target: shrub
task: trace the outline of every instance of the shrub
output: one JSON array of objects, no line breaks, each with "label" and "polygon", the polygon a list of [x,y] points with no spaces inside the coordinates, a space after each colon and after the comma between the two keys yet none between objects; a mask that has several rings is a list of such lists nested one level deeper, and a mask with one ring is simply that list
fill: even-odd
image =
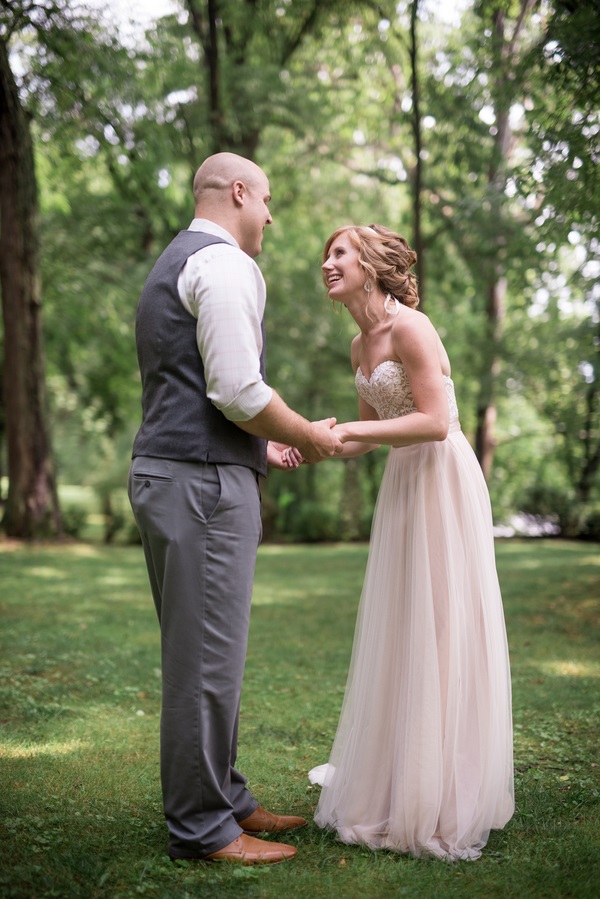
[{"label": "shrub", "polygon": [[600,542],[600,507],[596,507],[587,513],[581,529],[581,537],[587,540]]},{"label": "shrub", "polygon": [[547,519],[558,524],[562,535],[568,537],[576,536],[580,533],[582,514],[581,507],[571,492],[560,488],[543,484],[536,484],[525,491],[521,504],[521,511],[527,514]]},{"label": "shrub", "polygon": [[338,525],[337,516],[329,509],[317,502],[300,502],[288,510],[286,533],[295,541],[310,543],[333,541],[338,540]]},{"label": "shrub", "polygon": [[67,536],[78,539],[86,525],[88,514],[86,509],[81,506],[70,505],[63,507],[61,511],[64,531]]}]

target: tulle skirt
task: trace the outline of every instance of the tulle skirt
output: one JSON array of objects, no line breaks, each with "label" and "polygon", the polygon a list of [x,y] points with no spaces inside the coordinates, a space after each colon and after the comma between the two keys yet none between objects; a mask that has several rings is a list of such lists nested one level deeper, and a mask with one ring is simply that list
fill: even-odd
[{"label": "tulle skirt", "polygon": [[318,826],[335,829],[342,841],[448,860],[479,858],[492,828],[502,828],[514,812],[510,670],[503,610],[496,570],[489,496],[481,471],[470,445],[456,423],[445,441],[391,449],[378,497],[345,697],[329,764],[313,770],[311,780],[324,784],[315,817]]}]

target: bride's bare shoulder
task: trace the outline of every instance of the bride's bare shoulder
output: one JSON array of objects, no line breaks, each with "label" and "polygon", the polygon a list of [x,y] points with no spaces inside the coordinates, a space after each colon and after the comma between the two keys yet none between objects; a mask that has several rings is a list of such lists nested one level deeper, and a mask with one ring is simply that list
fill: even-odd
[{"label": "bride's bare shoulder", "polygon": [[361,340],[361,335],[359,332],[353,339],[351,343],[350,354],[351,352],[351,362],[353,370],[356,372],[359,364],[359,352]]},{"label": "bride's bare shoulder", "polygon": [[451,372],[450,360],[442,341],[436,329],[428,317],[423,313],[413,309],[407,309],[406,313],[410,313],[401,324],[397,339],[397,343],[402,353],[419,351],[419,346],[423,352],[434,352],[439,360],[441,372],[445,375],[450,376]]},{"label": "bride's bare shoulder", "polygon": [[407,307],[403,307],[394,324],[394,338],[402,344],[407,341],[422,340],[430,341],[439,339],[437,336],[437,332],[428,317],[423,313],[415,309]]}]

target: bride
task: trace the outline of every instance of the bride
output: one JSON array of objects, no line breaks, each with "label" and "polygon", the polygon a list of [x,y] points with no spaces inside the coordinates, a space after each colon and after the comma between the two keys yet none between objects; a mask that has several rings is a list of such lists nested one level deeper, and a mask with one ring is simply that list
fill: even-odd
[{"label": "bride", "polygon": [[416,280],[410,269],[417,258],[404,239],[383,226],[340,228],[327,240],[322,273],[331,299],[346,306],[360,330],[350,346],[361,420],[334,426],[344,446],[342,457],[356,456],[383,444],[391,447],[375,510],[369,554],[343,708],[329,763],[313,770],[309,776],[323,787],[314,820],[320,827],[336,830],[342,841],[446,860],[478,859],[492,829],[504,827],[514,812],[510,675],[504,617],[495,564],[489,496],[478,462],[461,430],[448,357],[439,336],[426,316],[418,311]]}]

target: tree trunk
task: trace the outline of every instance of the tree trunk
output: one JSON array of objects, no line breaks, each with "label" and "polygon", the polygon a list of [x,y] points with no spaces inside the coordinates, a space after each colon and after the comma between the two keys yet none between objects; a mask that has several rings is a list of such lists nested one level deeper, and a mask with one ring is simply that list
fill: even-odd
[{"label": "tree trunk", "polygon": [[496,410],[495,399],[495,388],[500,372],[500,344],[502,323],[505,313],[506,282],[505,271],[506,239],[501,227],[504,198],[506,164],[510,157],[513,137],[509,119],[510,108],[514,98],[515,82],[519,60],[519,41],[529,17],[536,4],[536,0],[521,0],[511,35],[507,35],[505,12],[492,4],[493,13],[492,30],[496,50],[494,63],[493,92],[496,121],[496,131],[488,175],[489,194],[492,207],[491,212],[498,224],[492,261],[490,265],[490,276],[485,285],[486,301],[486,338],[477,413],[477,425],[475,443],[476,453],[487,480],[491,472],[496,444],[495,433]]},{"label": "tree trunk", "polygon": [[39,269],[39,222],[32,139],[26,114],[20,103],[17,86],[10,68],[6,41],[0,41],[0,282],[4,330],[3,388],[7,438],[9,487],[3,523],[7,535],[23,539],[61,535],[62,527],[50,441],[46,401],[41,313],[41,291]]},{"label": "tree trunk", "polygon": [[576,487],[577,497],[580,502],[584,504],[589,502],[597,472],[600,468],[600,444],[597,437],[597,423],[600,419],[599,413],[600,409],[600,393],[595,381],[590,384],[586,394],[586,414],[585,425],[581,438],[583,442],[584,456]]},{"label": "tree trunk", "polygon": [[419,0],[413,0],[411,11],[410,44],[411,79],[412,101],[412,125],[414,141],[414,149],[416,159],[413,182],[413,246],[417,256],[416,273],[419,289],[420,307],[422,311],[425,304],[425,258],[421,219],[422,203],[423,167],[420,98],[420,84],[418,68],[418,45],[417,28]]},{"label": "tree trunk", "polygon": [[496,444],[495,431],[496,417],[495,386],[500,370],[500,361],[498,349],[501,326],[505,310],[506,279],[501,275],[496,275],[487,286],[486,319],[487,339],[485,343],[484,359],[486,366],[481,378],[477,411],[477,425],[475,439],[475,450],[486,481],[488,480],[492,469]]},{"label": "tree trunk", "polygon": [[[249,159],[254,159],[260,138],[260,131],[247,123],[241,129],[231,126],[231,122],[225,111],[224,103],[223,64],[220,52],[219,28],[223,26],[224,13],[218,0],[207,0],[205,5],[197,0],[187,0],[191,26],[203,49],[203,60],[209,104],[210,146],[211,153],[226,151],[235,152]],[[243,72],[245,46],[237,62]]]},{"label": "tree trunk", "polygon": [[502,259],[506,242],[501,229],[501,212],[503,205],[504,178],[503,174],[510,151],[512,136],[509,120],[510,98],[508,83],[513,73],[511,71],[513,46],[505,39],[505,19],[502,10],[494,14],[493,32],[497,49],[496,68],[493,91],[495,100],[496,130],[488,174],[489,195],[492,209],[499,227],[495,240],[494,262],[489,267],[490,274],[485,285],[486,303],[486,335],[477,408],[477,419],[475,441],[475,450],[485,478],[489,479],[493,464],[496,442],[495,432],[496,414],[496,384],[500,371],[499,344],[501,336],[501,327],[505,312],[506,281]]}]

